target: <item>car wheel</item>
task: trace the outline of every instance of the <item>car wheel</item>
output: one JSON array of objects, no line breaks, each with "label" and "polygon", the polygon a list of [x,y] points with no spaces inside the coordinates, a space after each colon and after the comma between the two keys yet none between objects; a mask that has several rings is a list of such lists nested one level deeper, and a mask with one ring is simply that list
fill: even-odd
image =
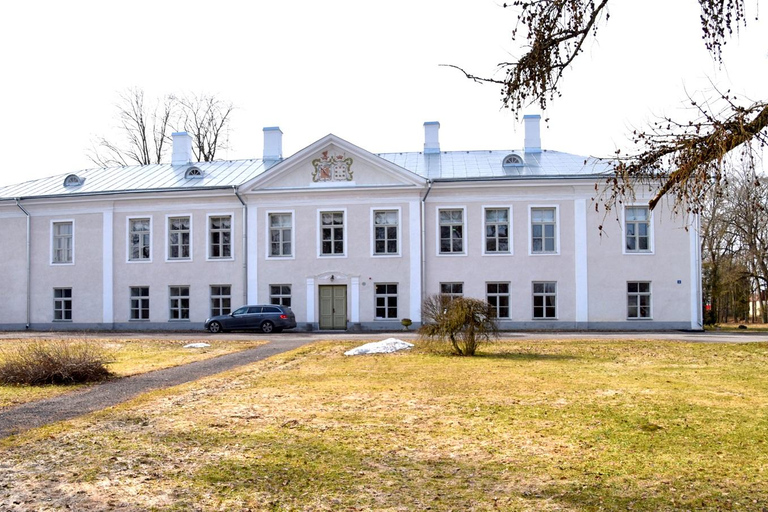
[{"label": "car wheel", "polygon": [[274,324],[270,321],[266,321],[262,323],[261,328],[262,332],[266,333],[270,333],[273,332],[274,328]]},{"label": "car wheel", "polygon": [[208,330],[212,333],[218,333],[223,331],[221,324],[218,322],[214,321],[209,325]]}]

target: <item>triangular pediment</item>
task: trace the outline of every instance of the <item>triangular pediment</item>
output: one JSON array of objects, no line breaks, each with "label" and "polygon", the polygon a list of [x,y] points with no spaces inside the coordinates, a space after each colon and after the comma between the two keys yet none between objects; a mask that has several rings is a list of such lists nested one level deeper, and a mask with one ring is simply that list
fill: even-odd
[{"label": "triangular pediment", "polygon": [[241,188],[245,193],[264,191],[297,190],[328,190],[360,187],[397,188],[419,188],[425,185],[425,179],[393,163],[348,142],[334,135],[330,134],[291,156],[275,164],[255,179],[247,183]]}]

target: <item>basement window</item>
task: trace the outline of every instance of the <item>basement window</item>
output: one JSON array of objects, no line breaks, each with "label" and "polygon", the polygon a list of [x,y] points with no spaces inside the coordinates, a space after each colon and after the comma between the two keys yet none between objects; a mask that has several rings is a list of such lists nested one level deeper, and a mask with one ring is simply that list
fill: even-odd
[{"label": "basement window", "polygon": [[81,178],[74,174],[69,174],[65,179],[63,185],[65,187],[76,187],[80,186],[84,183],[85,179]]}]

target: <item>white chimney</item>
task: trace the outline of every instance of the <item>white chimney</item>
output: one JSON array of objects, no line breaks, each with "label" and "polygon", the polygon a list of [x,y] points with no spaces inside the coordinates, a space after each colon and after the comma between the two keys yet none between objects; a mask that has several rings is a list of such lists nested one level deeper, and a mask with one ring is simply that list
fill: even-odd
[{"label": "white chimney", "polygon": [[440,152],[439,139],[439,130],[440,126],[439,122],[433,121],[433,122],[424,122],[425,135],[424,152],[426,154],[436,154]]},{"label": "white chimney", "polygon": [[279,127],[275,126],[276,127],[267,127],[263,128],[264,139],[263,156],[265,163],[273,164],[282,160],[282,136],[283,134]]},{"label": "white chimney", "polygon": [[524,126],[525,130],[524,149],[525,153],[541,153],[540,122],[541,116],[537,114],[533,115],[524,115]]},{"label": "white chimney", "polygon": [[192,160],[192,137],[186,132],[176,132],[172,134],[172,165],[175,166],[189,164]]}]

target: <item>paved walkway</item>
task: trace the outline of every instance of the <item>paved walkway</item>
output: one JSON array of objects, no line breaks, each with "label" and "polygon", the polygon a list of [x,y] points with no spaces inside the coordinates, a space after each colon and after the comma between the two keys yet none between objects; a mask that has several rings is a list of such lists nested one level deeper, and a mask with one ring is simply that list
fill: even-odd
[{"label": "paved walkway", "polygon": [[308,337],[303,339],[291,338],[276,338],[268,344],[238,352],[179,366],[114,380],[52,398],[28,403],[0,411],[0,438],[2,438],[51,423],[73,418],[127,401],[145,392],[179,385],[270,357],[299,347],[314,340]]}]

